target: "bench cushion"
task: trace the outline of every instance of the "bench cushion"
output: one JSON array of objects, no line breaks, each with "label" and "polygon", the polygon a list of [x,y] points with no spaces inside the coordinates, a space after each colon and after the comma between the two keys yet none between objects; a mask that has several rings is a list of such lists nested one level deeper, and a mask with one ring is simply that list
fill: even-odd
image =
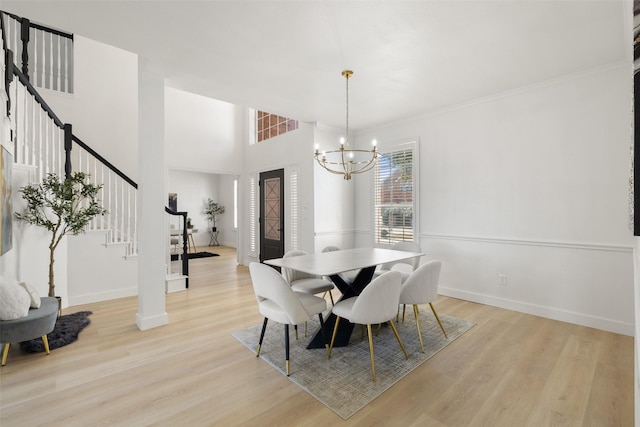
[{"label": "bench cushion", "polygon": [[41,298],[41,306],[37,309],[30,309],[27,316],[19,319],[0,321],[0,342],[7,343],[20,342],[40,337],[49,333],[54,329],[57,317],[58,309],[58,302],[56,298],[50,297]]}]

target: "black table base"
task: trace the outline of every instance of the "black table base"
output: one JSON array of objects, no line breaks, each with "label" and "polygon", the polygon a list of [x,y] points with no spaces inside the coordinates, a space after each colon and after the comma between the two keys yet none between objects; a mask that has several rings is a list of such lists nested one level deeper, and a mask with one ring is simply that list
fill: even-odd
[{"label": "black table base", "polygon": [[[330,276],[332,281],[342,294],[340,300],[351,298],[359,295],[366,286],[371,282],[376,266],[371,266],[360,270],[353,282],[347,280],[339,274]],[[349,342],[354,325],[345,319],[341,319],[335,339],[334,347],[339,347],[346,346]],[[325,348],[325,341],[321,330],[319,327],[314,333],[314,335],[307,347],[308,349],[319,348]],[[328,340],[330,340],[332,336],[336,318],[335,314],[331,313],[325,320],[325,329]]]}]

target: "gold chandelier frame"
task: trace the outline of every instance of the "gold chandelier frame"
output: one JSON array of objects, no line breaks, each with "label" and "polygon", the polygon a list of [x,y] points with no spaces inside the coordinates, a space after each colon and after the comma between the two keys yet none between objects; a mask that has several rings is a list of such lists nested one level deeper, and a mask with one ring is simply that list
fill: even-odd
[{"label": "gold chandelier frame", "polygon": [[335,150],[321,151],[316,145],[314,157],[318,164],[330,173],[343,175],[344,180],[350,180],[353,174],[358,174],[366,172],[370,170],[375,166],[378,155],[376,140],[373,141],[373,148],[370,150],[350,148],[349,139],[349,80],[353,75],[353,71],[349,70],[343,70],[342,75],[346,80],[346,135],[340,141],[340,148]]}]

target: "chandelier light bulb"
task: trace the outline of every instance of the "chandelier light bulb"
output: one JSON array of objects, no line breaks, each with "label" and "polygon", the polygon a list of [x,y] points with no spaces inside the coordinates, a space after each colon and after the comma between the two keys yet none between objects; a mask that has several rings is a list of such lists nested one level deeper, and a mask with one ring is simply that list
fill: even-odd
[{"label": "chandelier light bulb", "polygon": [[342,137],[340,139],[340,144],[343,145],[344,145],[345,141],[345,139],[346,138]]},{"label": "chandelier light bulb", "polygon": [[372,146],[375,147],[377,146],[377,141],[378,140],[374,139],[372,141]]}]

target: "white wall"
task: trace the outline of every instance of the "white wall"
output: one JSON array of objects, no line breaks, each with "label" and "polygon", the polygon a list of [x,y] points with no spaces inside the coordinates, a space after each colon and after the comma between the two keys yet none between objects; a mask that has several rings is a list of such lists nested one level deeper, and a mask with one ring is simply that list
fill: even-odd
[{"label": "white wall", "polygon": [[137,182],[138,140],[138,58],[135,54],[76,35],[74,35],[74,94],[66,94],[44,89],[37,89],[63,122],[72,124],[74,134],[133,180]]},{"label": "white wall", "polygon": [[[631,94],[629,68],[623,64],[614,65],[531,87],[362,133],[357,139],[366,141],[375,135],[381,146],[409,138],[418,138],[420,142],[419,223],[421,246],[431,257],[443,260],[440,293],[632,335],[634,322],[633,295],[632,239],[628,226],[628,190]],[[371,184],[370,180],[358,182],[358,200],[356,210],[357,244],[371,244]],[[498,274],[507,274],[507,286],[498,285]]]},{"label": "white wall", "polygon": [[[248,186],[249,176],[258,177],[259,173],[279,169],[284,169],[285,175],[285,215],[289,215],[290,206],[287,179],[291,171],[296,171],[298,175],[298,187],[299,195],[298,199],[299,219],[299,249],[309,252],[314,252],[314,172],[313,161],[314,139],[314,124],[300,122],[298,129],[256,144],[248,145],[245,151],[244,173],[240,181],[240,197],[245,206],[249,206],[249,190]],[[239,246],[239,259],[244,265],[256,259],[248,256],[248,231],[241,234],[241,240]],[[241,213],[241,229],[249,230],[248,214],[245,208]],[[285,251],[289,249],[288,233],[285,229]],[[285,225],[289,219],[285,217]]]},{"label": "white wall", "polygon": [[[344,249],[354,247],[355,220],[355,190],[356,182],[364,176],[354,175],[351,180],[344,180],[343,175],[331,174],[314,161],[314,180],[315,238],[315,252],[321,252],[326,246],[337,246]],[[322,126],[316,126],[314,143],[319,145],[319,150],[332,150],[339,148],[339,139],[344,133],[344,129],[334,129]],[[312,153],[306,154],[311,157]]]},{"label": "white wall", "polygon": [[168,87],[165,92],[165,108],[166,164],[169,169],[207,172],[236,175],[241,174],[245,131],[245,110],[235,105]]}]

